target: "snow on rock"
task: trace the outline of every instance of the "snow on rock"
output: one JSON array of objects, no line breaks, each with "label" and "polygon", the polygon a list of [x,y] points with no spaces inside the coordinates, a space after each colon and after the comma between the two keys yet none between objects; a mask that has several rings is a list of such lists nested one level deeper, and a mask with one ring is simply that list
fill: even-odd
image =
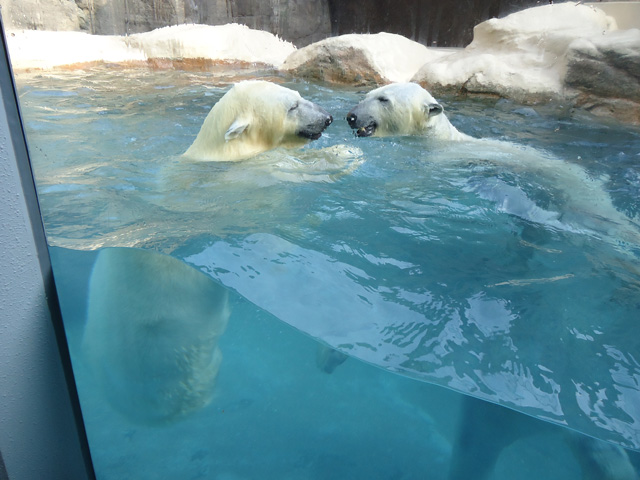
[{"label": "snow on rock", "polygon": [[500,19],[494,18],[475,26],[473,42],[457,54],[425,64],[415,76],[413,80],[435,91],[456,89],[474,93],[489,93],[520,100],[560,96],[563,92],[563,84],[567,66],[566,56],[570,44],[575,40],[581,38],[591,39],[601,37],[617,29],[615,20],[598,9],[570,2],[526,9]]},{"label": "snow on rock", "polygon": [[564,80],[567,69],[567,55],[570,45],[577,39],[596,40],[617,30],[616,21],[597,8],[570,2],[536,7],[517,12],[501,19],[494,18],[479,24],[474,28],[474,39],[470,45],[456,54],[426,63],[412,79],[434,91],[455,89],[475,93],[489,93],[520,100],[549,97],[553,98],[563,94]]},{"label": "snow on rock", "polygon": [[294,75],[313,80],[327,81],[336,83],[362,85],[409,81],[424,63],[451,54],[451,50],[430,48],[399,35],[386,33],[376,34],[349,34],[325,39],[293,52],[284,63],[281,69]]},{"label": "snow on rock", "polygon": [[494,18],[475,26],[473,43],[463,49],[446,49],[428,48],[401,36],[384,33],[369,35],[352,34],[326,39],[296,51],[287,58],[281,68],[288,73],[313,80],[358,85],[378,85],[393,82],[415,81],[435,94],[452,93],[489,94],[527,103],[558,101],[600,114],[611,115],[633,123],[640,123],[640,29],[617,30],[617,21],[595,5],[567,2],[546,5],[523,10],[499,19]]},{"label": "snow on rock", "polygon": [[191,24],[167,27],[129,36],[100,36],[68,31],[9,31],[7,37],[13,69],[45,69],[77,64],[94,63],[173,65],[189,67],[209,62],[239,62],[263,64],[309,80],[356,85],[377,85],[395,82],[415,81],[437,95],[444,93],[490,94],[528,103],[557,100],[595,112],[614,116],[640,124],[640,29],[617,30],[615,19],[596,6],[568,2],[529,8],[502,18],[485,21],[475,26],[473,43],[463,49],[428,48],[397,34],[350,34],[325,39],[301,49],[269,33],[234,24],[212,26]]},{"label": "snow on rock", "polygon": [[114,36],[96,36],[81,32],[63,31],[46,31],[27,30],[11,32],[7,36],[9,54],[14,70],[29,69],[49,69],[59,66],[100,61],[107,63],[132,62],[145,60],[143,52],[128,48],[122,37]]},{"label": "snow on rock", "polygon": [[291,44],[268,32],[251,29],[245,25],[231,24],[218,26],[198,25],[192,24],[165,27],[144,33],[131,35],[126,39],[128,44],[143,51],[147,58],[165,58],[169,59],[190,58],[198,58],[255,63],[262,63],[279,67],[291,53],[297,49]]},{"label": "snow on rock", "polygon": [[195,24],[166,27],[144,33],[127,36],[108,36],[92,35],[80,32],[44,31],[12,31],[7,36],[9,51],[14,69],[48,69],[68,65],[96,62],[111,63],[137,63],[152,60],[174,60],[197,59],[216,61],[232,61],[264,64],[279,67],[290,54],[296,50],[295,46],[267,32],[254,30],[242,25],[232,24],[217,26],[197,25]]}]

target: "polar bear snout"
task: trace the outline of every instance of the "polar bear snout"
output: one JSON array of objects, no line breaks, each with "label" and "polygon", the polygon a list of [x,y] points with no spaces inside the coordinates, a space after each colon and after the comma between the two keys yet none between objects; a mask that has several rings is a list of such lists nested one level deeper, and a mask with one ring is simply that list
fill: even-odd
[{"label": "polar bear snout", "polygon": [[350,127],[355,130],[358,137],[366,137],[370,136],[374,134],[377,127],[377,123],[372,116],[365,116],[364,118],[356,113],[355,109],[348,113],[346,119]]},{"label": "polar bear snout", "polygon": [[312,140],[316,140],[320,138],[324,130],[333,123],[333,117],[325,110],[321,107],[311,102],[304,102],[304,108],[299,107],[300,122],[303,126],[296,132],[297,135],[304,138]]}]

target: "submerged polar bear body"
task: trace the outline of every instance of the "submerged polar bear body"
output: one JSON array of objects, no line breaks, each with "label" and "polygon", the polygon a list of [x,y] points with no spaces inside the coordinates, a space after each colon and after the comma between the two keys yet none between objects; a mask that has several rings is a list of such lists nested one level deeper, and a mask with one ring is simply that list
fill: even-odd
[{"label": "submerged polar bear body", "polygon": [[190,159],[204,161],[232,161],[243,160],[278,147],[299,147],[320,137],[325,128],[334,121],[330,114],[319,106],[301,97],[298,92],[270,82],[258,80],[250,80],[237,83],[214,105],[205,120],[195,140],[184,155]]},{"label": "submerged polar bear body", "polygon": [[217,341],[224,331],[230,313],[227,290],[200,271],[173,257],[145,250],[118,247],[102,249],[96,259],[90,279],[87,318],[83,339],[83,351],[97,386],[113,407],[133,421],[143,423],[162,423],[177,419],[208,404],[212,398],[215,383],[222,357]]},{"label": "submerged polar bear body", "polygon": [[[450,123],[443,111],[443,107],[420,85],[413,83],[395,83],[372,90],[347,114],[347,121],[358,137],[414,135],[440,141],[453,141],[457,146],[430,152],[429,161],[467,164],[474,159],[484,163],[492,163],[500,167],[506,167],[515,172],[531,172],[544,178],[554,188],[563,194],[564,212],[542,212],[531,200],[516,206],[517,215],[536,222],[541,218],[549,218],[551,226],[605,237],[615,245],[630,243],[637,247],[640,243],[640,230],[636,222],[617,210],[605,188],[604,179],[591,177],[580,165],[564,161],[547,153],[530,147],[493,139],[478,139],[460,132]],[[510,214],[514,202],[513,189],[502,182],[491,184],[488,188],[486,183],[470,181],[469,188],[482,196],[496,202]]]}]

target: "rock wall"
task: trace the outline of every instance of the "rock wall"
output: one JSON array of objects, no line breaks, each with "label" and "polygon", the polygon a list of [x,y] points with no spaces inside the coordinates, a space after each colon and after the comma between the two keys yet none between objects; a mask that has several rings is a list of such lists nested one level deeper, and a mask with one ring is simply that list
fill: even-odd
[{"label": "rock wall", "polygon": [[548,1],[532,0],[461,0],[457,1],[427,0],[367,0],[365,9],[363,2],[347,2],[340,0],[328,0],[331,14],[332,36],[353,33],[371,33],[386,32],[399,34],[427,46],[454,47],[463,47],[469,44],[473,38],[473,26],[490,18],[502,16],[529,7],[548,3]]},{"label": "rock wall", "polygon": [[441,0],[367,0],[363,2],[349,2],[338,0],[0,0],[5,27],[12,29],[62,30],[83,31],[94,34],[119,35],[146,32],[160,27],[188,23],[215,25],[238,23],[275,34],[301,47],[334,35],[353,33],[372,33],[385,32],[399,34],[428,46],[464,46],[471,42],[473,26],[493,16],[501,16],[523,8],[547,2],[538,0],[463,0],[456,2]]},{"label": "rock wall", "polygon": [[232,23],[244,24],[254,29],[267,31],[302,46],[321,40],[331,34],[329,8],[327,0],[113,0],[0,0],[4,25],[8,29],[83,31],[101,35],[119,35],[146,32],[160,27],[190,23],[217,25]]},{"label": "rock wall", "polygon": [[567,69],[565,77],[565,86],[577,93],[575,105],[599,115],[612,116],[631,123],[640,124],[640,29],[628,29],[609,33],[608,35],[586,39],[581,39],[572,43],[567,54]]},{"label": "rock wall", "polygon": [[85,14],[73,0],[0,0],[0,11],[2,15],[2,21],[5,29],[53,30],[72,31],[81,30],[86,24]]},{"label": "rock wall", "polygon": [[454,2],[443,0],[367,0],[363,2],[349,2],[341,0],[0,0],[0,6],[5,29],[20,29],[79,31],[103,35],[120,35],[146,32],[160,27],[190,23],[213,25],[239,23],[254,29],[266,31],[302,47],[329,37],[353,33],[375,33],[384,32],[398,34],[427,46],[452,47],[464,47],[472,42],[474,26],[490,18],[504,16],[529,7],[549,4],[549,0],[462,0]]}]

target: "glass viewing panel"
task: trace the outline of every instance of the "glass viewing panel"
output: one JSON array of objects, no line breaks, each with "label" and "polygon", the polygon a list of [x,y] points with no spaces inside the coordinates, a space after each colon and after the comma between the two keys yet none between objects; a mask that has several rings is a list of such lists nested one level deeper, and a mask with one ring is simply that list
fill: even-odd
[{"label": "glass viewing panel", "polygon": [[[481,140],[449,140],[395,131],[389,136],[367,136],[406,121],[400,103],[406,91],[365,98],[372,85],[312,81],[261,62],[151,60],[136,58],[136,36],[129,36],[128,61],[84,61],[85,41],[75,40],[79,60],[62,66],[19,63],[32,41],[45,51],[68,34],[35,35],[7,31],[27,140],[93,462],[98,479],[441,479],[638,479],[640,439],[640,226],[640,130],[632,123],[570,112],[555,102],[528,104],[492,97],[443,95],[419,108],[432,116],[447,115],[457,129]],[[217,113],[224,128],[204,122],[211,108],[242,80],[261,80],[222,103]],[[184,156],[202,128],[215,146],[194,144],[191,156]],[[237,161],[234,141],[256,151]],[[218,148],[216,162],[194,158]],[[191,42],[194,29],[185,29],[183,47]],[[369,114],[372,122],[354,125]]]}]

